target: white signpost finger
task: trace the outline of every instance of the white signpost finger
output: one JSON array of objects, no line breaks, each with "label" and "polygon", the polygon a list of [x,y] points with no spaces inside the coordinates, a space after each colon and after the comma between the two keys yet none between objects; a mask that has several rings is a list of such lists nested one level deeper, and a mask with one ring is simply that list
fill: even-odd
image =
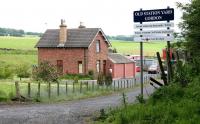
[{"label": "white signpost finger", "polygon": [[135,35],[152,35],[165,34],[170,34],[174,33],[174,30],[172,29],[166,30],[162,29],[164,30],[153,30],[139,31],[135,31]]},{"label": "white signpost finger", "polygon": [[134,41],[144,41],[142,42],[147,41],[173,41],[174,37],[172,36],[148,36],[146,37],[134,37]]},{"label": "white signpost finger", "polygon": [[170,22],[172,23],[157,23],[143,24],[134,24],[134,28],[137,29],[150,28],[166,28],[170,27],[170,28],[174,27],[174,23]]}]

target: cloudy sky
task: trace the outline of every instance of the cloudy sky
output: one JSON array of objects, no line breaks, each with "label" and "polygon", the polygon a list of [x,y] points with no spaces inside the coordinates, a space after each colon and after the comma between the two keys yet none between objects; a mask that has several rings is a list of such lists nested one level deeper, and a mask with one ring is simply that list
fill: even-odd
[{"label": "cloudy sky", "polygon": [[[9,28],[23,29],[26,31],[44,32],[48,28],[54,28],[52,29],[58,28],[60,23],[60,19],[65,19],[67,24],[68,28],[77,28],[81,20],[87,27],[94,28],[98,27],[102,28],[105,33],[109,35],[116,35],[121,34],[128,35],[133,34],[133,11],[138,11],[141,7],[143,10],[150,9],[158,9],[165,8],[168,6],[175,8],[175,24],[180,23],[181,11],[176,8],[175,2],[179,1],[183,2],[187,2],[190,0],[0,0],[0,16],[1,14],[0,23],[0,27]],[[178,31],[177,27],[175,27],[175,30]]]}]

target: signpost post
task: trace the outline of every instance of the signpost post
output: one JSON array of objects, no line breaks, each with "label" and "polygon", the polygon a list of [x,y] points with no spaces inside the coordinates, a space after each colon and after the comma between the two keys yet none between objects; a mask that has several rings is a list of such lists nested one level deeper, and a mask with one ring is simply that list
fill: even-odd
[{"label": "signpost post", "polygon": [[[172,32],[173,33],[174,31],[169,27],[174,27],[174,23],[171,23],[170,20],[174,20],[174,9],[169,7],[166,9],[160,9],[148,10],[144,10],[140,9],[140,11],[134,11],[133,14],[133,19],[134,23],[138,23],[140,24],[135,24],[134,27],[136,29],[140,29],[140,31],[135,31],[135,39],[136,41],[140,41],[140,47],[141,73],[141,95],[143,99],[143,43],[144,41],[157,40],[163,41],[163,40],[167,41],[168,45],[168,52],[169,50],[169,44],[171,40],[173,40]],[[166,28],[161,30],[154,30],[155,28],[159,29],[160,28]],[[147,23],[149,22],[161,22],[159,23]],[[154,29],[152,30],[148,30],[144,31],[143,29]],[[163,21],[167,21],[167,23],[160,23]],[[169,68],[169,64],[168,63],[168,67]],[[142,24],[145,23],[147,24]],[[169,79],[168,82],[170,79],[169,77]],[[168,69],[169,70],[170,73],[170,70]],[[166,29],[167,28],[167,31]],[[168,74],[169,76],[169,73]]]}]

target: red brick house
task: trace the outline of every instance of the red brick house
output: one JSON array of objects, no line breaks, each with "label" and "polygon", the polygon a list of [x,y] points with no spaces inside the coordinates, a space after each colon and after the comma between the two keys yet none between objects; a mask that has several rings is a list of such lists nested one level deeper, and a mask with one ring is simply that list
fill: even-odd
[{"label": "red brick house", "polygon": [[109,53],[108,56],[107,67],[109,72],[111,72],[113,79],[127,78],[131,78],[135,77],[135,62],[127,58],[126,57],[116,53]]},{"label": "red brick house", "polygon": [[67,29],[67,26],[65,25],[63,20],[61,20],[61,22],[60,29],[48,29],[44,34],[36,45],[38,49],[38,60],[39,62],[44,61],[48,61],[52,64],[57,66],[58,71],[63,74],[87,74],[90,70],[95,72],[94,73],[102,72],[105,73],[107,72],[106,68],[108,55],[108,47],[111,46],[110,42],[109,42],[101,28],[87,28],[81,24],[78,28],[74,29]]}]

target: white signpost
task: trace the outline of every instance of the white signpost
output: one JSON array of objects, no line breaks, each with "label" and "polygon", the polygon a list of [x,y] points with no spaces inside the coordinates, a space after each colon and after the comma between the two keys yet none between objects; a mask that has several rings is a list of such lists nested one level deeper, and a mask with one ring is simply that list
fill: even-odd
[{"label": "white signpost", "polygon": [[[170,22],[170,20],[174,20],[174,9],[168,7],[167,9],[163,9],[147,10],[134,11],[133,14],[133,19],[134,23],[138,23],[139,24],[134,24],[134,28],[137,29],[139,29],[139,31],[135,31],[134,41],[140,41],[140,48],[141,72],[140,76],[141,86],[141,95],[143,98],[143,42],[146,41],[167,41],[168,47],[168,51],[170,47],[169,42],[173,40],[173,36],[174,30],[169,28],[173,28],[174,27],[174,23]],[[148,23],[150,22],[156,22],[156,23]],[[162,23],[161,22],[161,21],[166,21]],[[168,72],[168,77],[169,77],[169,73]],[[157,30],[153,30],[156,29],[157,27]],[[159,20],[159,23],[157,23],[158,22]],[[169,82],[169,78],[168,79]],[[144,24],[145,23],[147,24]]]}]

